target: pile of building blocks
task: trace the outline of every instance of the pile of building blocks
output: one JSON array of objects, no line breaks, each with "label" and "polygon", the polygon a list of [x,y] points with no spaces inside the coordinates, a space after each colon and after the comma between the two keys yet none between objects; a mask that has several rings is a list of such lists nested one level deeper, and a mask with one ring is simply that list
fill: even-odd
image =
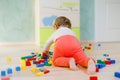
[{"label": "pile of building blocks", "polygon": [[[16,66],[15,68],[16,72],[18,72],[22,70],[26,70],[28,66],[36,65],[36,67],[31,68],[31,72],[35,73],[36,76],[39,76],[49,73],[50,71],[43,67],[47,66],[51,66],[52,64],[52,59],[51,61],[52,57],[52,54],[54,53],[50,52],[49,51],[49,56],[45,55],[45,53],[41,54],[37,52],[36,53],[32,52],[30,55],[21,57],[20,64],[20,66]],[[1,70],[0,76],[1,74],[1,80],[10,80],[9,74],[10,75],[14,74],[13,73],[13,69],[9,67],[10,68],[8,68],[5,70]],[[6,60],[11,61],[10,57],[9,59]]]}]

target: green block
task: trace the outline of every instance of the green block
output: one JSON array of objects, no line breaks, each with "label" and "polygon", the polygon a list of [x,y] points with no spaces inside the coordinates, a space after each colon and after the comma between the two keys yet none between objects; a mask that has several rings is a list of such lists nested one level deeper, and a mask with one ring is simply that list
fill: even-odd
[{"label": "green block", "polygon": [[52,66],[52,64],[45,64],[45,66]]}]

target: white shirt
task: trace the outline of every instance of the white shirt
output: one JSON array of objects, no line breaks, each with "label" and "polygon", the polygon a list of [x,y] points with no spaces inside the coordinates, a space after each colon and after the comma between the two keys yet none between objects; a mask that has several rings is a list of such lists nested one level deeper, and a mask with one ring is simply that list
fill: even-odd
[{"label": "white shirt", "polygon": [[70,29],[66,27],[62,27],[62,26],[58,29],[57,29],[47,41],[45,44],[43,49],[49,51],[51,44],[55,42],[56,39],[62,36],[66,35],[70,35],[75,36],[75,33]]}]

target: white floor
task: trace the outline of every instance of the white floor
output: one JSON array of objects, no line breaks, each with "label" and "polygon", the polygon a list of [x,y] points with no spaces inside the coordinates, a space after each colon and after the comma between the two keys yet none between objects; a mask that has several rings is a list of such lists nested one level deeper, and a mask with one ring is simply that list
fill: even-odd
[{"label": "white floor", "polygon": [[[66,79],[71,80],[89,80],[89,77],[92,76],[92,75],[89,75],[84,72],[85,70],[86,69],[81,69],[77,71],[72,71],[67,68],[53,67],[54,66],[48,67],[44,67],[49,70],[50,70],[50,73],[46,74],[42,76],[35,76],[35,74],[33,74],[30,70],[30,68],[33,66],[26,68],[28,69],[24,71],[20,71],[19,73],[15,71],[15,67],[19,65],[20,65],[19,62],[21,57],[23,56],[30,55],[31,52],[41,52],[41,49],[39,47],[32,45],[27,45],[29,46],[23,45],[19,46],[0,46],[0,70],[5,70],[9,67],[11,67],[13,70],[13,74],[10,78],[10,80],[68,80]],[[98,78],[98,80],[120,80],[120,78],[118,78],[114,77],[114,72],[120,72],[120,51],[119,46],[120,48],[120,43],[101,43],[101,47],[97,46],[97,44],[92,45],[92,50],[90,51],[85,50],[85,51],[87,54],[87,55],[92,57],[96,59],[96,60],[98,59],[102,59],[106,58],[102,55],[105,53],[105,54],[109,54],[109,56],[111,59],[115,59],[116,60],[116,64],[114,64],[104,67],[106,68],[100,69],[101,70],[93,75],[95,76],[99,77]],[[13,58],[11,62],[7,62],[6,59],[9,57]]]}]

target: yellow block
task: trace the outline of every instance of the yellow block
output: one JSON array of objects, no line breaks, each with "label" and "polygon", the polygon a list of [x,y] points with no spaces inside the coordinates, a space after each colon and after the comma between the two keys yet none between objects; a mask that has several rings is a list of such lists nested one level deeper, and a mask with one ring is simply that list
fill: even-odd
[{"label": "yellow block", "polygon": [[13,61],[12,60],[12,58],[8,57],[7,60],[9,62]]},{"label": "yellow block", "polygon": [[22,65],[21,68],[22,70],[26,70],[26,66],[24,65]]},{"label": "yellow block", "polygon": [[45,75],[44,74],[44,72],[38,72],[34,75],[39,76]]},{"label": "yellow block", "polygon": [[52,63],[51,59],[48,63],[48,64],[52,64]]},{"label": "yellow block", "polygon": [[33,67],[32,69],[31,67],[31,72],[33,72],[34,73],[38,71],[39,70],[35,67]]}]

